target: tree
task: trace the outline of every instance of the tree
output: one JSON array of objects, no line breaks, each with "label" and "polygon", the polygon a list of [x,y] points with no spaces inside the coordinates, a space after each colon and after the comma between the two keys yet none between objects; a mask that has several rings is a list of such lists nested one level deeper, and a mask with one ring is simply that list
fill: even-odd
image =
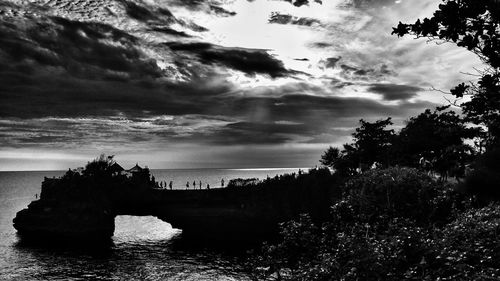
[{"label": "tree", "polygon": [[342,156],[341,152],[338,148],[334,147],[336,148],[330,146],[324,153],[321,157],[320,162],[323,165],[329,167],[335,167],[337,163],[341,160]]},{"label": "tree", "polygon": [[394,129],[386,129],[386,127],[393,124],[390,117],[384,120],[379,120],[372,123],[365,121],[361,118],[360,123],[362,125],[354,130],[356,131],[352,134],[354,142],[350,144],[344,144],[342,152],[337,148],[330,147],[321,157],[320,163],[324,165],[335,169],[340,174],[344,176],[350,176],[356,173],[357,168],[364,170],[368,169],[372,164],[376,162],[387,166],[389,162],[389,153],[394,136]]},{"label": "tree", "polygon": [[106,154],[102,154],[97,158],[92,161],[93,162],[88,162],[83,171],[84,176],[93,176],[98,177],[107,176],[111,176],[112,172],[110,168],[115,162],[113,158],[114,156],[115,155],[109,156],[104,155]]},{"label": "tree", "polygon": [[466,120],[475,124],[488,128],[488,130],[483,137],[485,146],[488,147],[498,146],[500,143],[500,77],[498,73],[492,75],[488,74],[483,76],[477,85],[472,85],[467,88],[468,95],[473,95],[471,100],[462,104],[462,108],[464,113],[467,118]]},{"label": "tree", "polygon": [[353,146],[358,151],[360,164],[365,166],[367,165],[371,166],[374,162],[378,162],[387,166],[389,162],[389,152],[394,136],[394,129],[386,129],[386,127],[393,124],[390,117],[384,120],[378,120],[373,123],[367,122],[362,119],[360,121],[361,126],[356,129],[353,135],[355,141]]},{"label": "tree", "polygon": [[431,18],[418,19],[414,24],[404,24],[400,22],[396,28],[393,28],[393,33],[400,37],[409,34],[419,37],[425,37],[432,40],[439,40],[455,43],[457,46],[466,48],[476,54],[485,63],[496,69],[500,68],[500,1],[496,0],[443,0],[443,4],[439,4],[439,9],[435,11]]},{"label": "tree", "polygon": [[429,109],[415,117],[410,118],[406,125],[400,132],[396,138],[394,152],[395,163],[416,168],[420,165],[419,161],[422,157],[426,160],[435,164],[433,168],[443,174],[458,168],[464,169],[465,163],[472,160],[473,149],[470,145],[463,143],[467,139],[472,139],[478,134],[478,130],[473,128],[468,128],[464,119],[453,111],[449,110],[449,106],[435,108],[434,112]]},{"label": "tree", "polygon": [[481,72],[481,77],[478,82],[467,85],[463,83],[451,89],[450,93],[459,99],[466,95],[470,95],[470,100],[463,102],[461,106],[468,121],[487,128],[488,132],[485,136],[485,142],[488,147],[498,146],[500,141],[500,7],[500,1],[496,0],[444,0],[431,18],[419,19],[413,24],[405,24],[400,22],[397,27],[393,28],[393,33],[400,37],[410,34],[418,38],[422,37],[443,42],[451,42],[476,54],[488,67],[485,71]]}]

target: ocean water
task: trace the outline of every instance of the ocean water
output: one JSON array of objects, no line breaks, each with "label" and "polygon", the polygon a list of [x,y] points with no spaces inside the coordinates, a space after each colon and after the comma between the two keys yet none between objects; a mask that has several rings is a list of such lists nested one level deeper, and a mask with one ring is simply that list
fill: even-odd
[{"label": "ocean water", "polygon": [[[167,223],[152,217],[118,216],[115,221],[115,234],[110,244],[97,247],[81,247],[77,244],[61,246],[51,245],[28,244],[18,238],[12,224],[16,212],[26,207],[40,192],[40,187],[44,176],[51,177],[61,176],[65,171],[0,172],[0,280],[250,280],[244,269],[245,255],[246,248],[239,245],[230,245],[226,247],[193,241],[187,241],[182,238],[182,230],[174,229]],[[262,179],[280,174],[297,172],[298,169],[196,169],[191,170],[151,170],[157,181],[173,181],[173,189],[185,189],[188,181],[192,190],[192,182],[196,181],[197,188],[200,180],[204,189],[207,183],[213,188],[220,188],[222,178],[226,185],[232,178],[258,178]]]}]

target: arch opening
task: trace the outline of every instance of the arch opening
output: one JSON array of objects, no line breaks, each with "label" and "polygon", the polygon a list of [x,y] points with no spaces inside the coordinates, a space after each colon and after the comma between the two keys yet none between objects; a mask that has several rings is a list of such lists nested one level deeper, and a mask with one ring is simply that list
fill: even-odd
[{"label": "arch opening", "polygon": [[115,217],[115,229],[113,239],[116,242],[155,241],[169,240],[179,235],[182,231],[174,228],[168,223],[153,216],[142,216],[120,215]]}]

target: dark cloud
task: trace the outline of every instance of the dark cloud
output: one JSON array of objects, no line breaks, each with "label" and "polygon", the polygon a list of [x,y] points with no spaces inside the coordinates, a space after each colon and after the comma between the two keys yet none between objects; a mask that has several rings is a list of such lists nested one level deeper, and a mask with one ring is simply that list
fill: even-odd
[{"label": "dark cloud", "polygon": [[130,1],[122,0],[122,2],[125,8],[128,15],[133,18],[137,20],[144,21],[158,20],[158,17],[149,9],[143,6],[141,6],[135,3]]},{"label": "dark cloud", "polygon": [[333,88],[341,89],[345,87],[354,85],[357,83],[347,81],[339,80],[341,79],[331,78],[330,81],[331,86],[333,86]]},{"label": "dark cloud", "polygon": [[206,43],[168,43],[166,44],[171,50],[176,51],[187,52],[196,55],[204,64],[216,64],[235,69],[243,72],[249,75],[262,74],[266,74],[273,78],[286,76],[292,74],[293,72],[286,69],[281,61],[268,54],[265,50],[253,49],[223,47]]},{"label": "dark cloud", "polygon": [[[237,88],[229,84],[211,84],[210,79],[187,83],[153,82],[153,87],[127,81],[85,81],[67,76],[48,76],[30,75],[31,82],[22,84],[16,82],[15,87],[0,85],[0,99],[0,116],[5,119],[28,120],[58,116],[66,121],[45,121],[33,124],[25,130],[33,132],[36,128],[52,128],[47,131],[39,131],[35,134],[18,137],[22,127],[18,125],[5,129],[9,132],[16,131],[17,137],[12,142],[19,144],[50,143],[49,138],[55,141],[53,145],[59,145],[56,140],[64,140],[66,144],[85,142],[126,142],[134,136],[149,142],[156,136],[171,141],[219,144],[247,144],[312,143],[326,139],[325,134],[332,135],[339,133],[337,128],[354,127],[361,116],[370,120],[387,116],[403,119],[412,114],[434,105],[423,102],[410,103],[403,100],[398,106],[385,105],[373,100],[361,98],[344,98],[332,96],[316,96],[300,93],[319,90],[300,84],[266,89],[256,97],[253,89],[243,95],[230,93],[237,93]],[[134,122],[143,123],[148,119],[151,124],[158,126],[164,126],[164,130],[151,132],[146,128],[143,133],[132,130]],[[163,115],[180,116],[197,115],[199,120],[173,121],[156,118]],[[197,127],[198,122],[207,123],[209,128],[192,130],[188,133],[169,129],[174,125],[180,128]],[[111,120],[107,122],[98,122],[83,126],[79,119],[97,117]],[[129,128],[117,129],[115,124],[120,116],[132,122]],[[226,125],[217,125],[224,120],[231,121]],[[351,133],[347,130],[343,136],[347,136]],[[213,118],[221,118],[219,122]]]},{"label": "dark cloud", "polygon": [[387,65],[383,64],[378,67],[374,68],[364,68],[345,64],[341,64],[340,67],[342,71],[341,75],[343,78],[352,79],[371,80],[375,80],[385,76],[396,75]]},{"label": "dark cloud", "polygon": [[[294,5],[295,6],[299,7],[304,5],[308,5],[311,2],[309,1],[310,0],[281,0],[287,2],[288,2]],[[320,0],[313,0],[315,1],[311,1],[312,2],[316,2],[317,3],[322,4],[322,1]]]},{"label": "dark cloud", "polygon": [[168,3],[172,6],[183,7],[190,10],[199,11],[203,11],[210,14],[222,17],[226,17],[235,16],[237,13],[233,11],[228,11],[227,9],[223,8],[221,3],[217,1],[193,0],[175,0]]},{"label": "dark cloud", "polygon": [[347,72],[347,71],[351,72],[358,71],[359,69],[355,67],[344,64],[343,64],[339,67],[341,67],[341,69]]},{"label": "dark cloud", "polygon": [[[175,30],[171,27],[173,24],[177,24],[196,32],[206,32],[208,29],[195,23],[195,22],[188,20],[177,19],[170,10],[163,8],[152,7],[144,3],[139,4],[126,0],[122,0],[125,10],[130,17],[143,22],[154,31],[162,32],[166,34],[184,37],[190,37],[184,32]],[[203,2],[193,1],[187,1],[182,5],[197,10],[204,10],[209,13],[215,14],[219,16],[231,16],[236,14],[231,12],[230,12],[216,5],[209,5]]]},{"label": "dark cloud", "polygon": [[211,4],[213,5],[209,5],[211,11],[217,15],[220,16],[224,17],[235,16],[237,13],[233,11],[229,11],[219,6],[215,5]]},{"label": "dark cloud", "polygon": [[385,64],[383,64],[380,68],[380,73],[384,75],[392,75],[396,76],[398,74],[392,70]]},{"label": "dark cloud", "polygon": [[330,68],[335,68],[337,63],[341,60],[341,57],[329,57],[331,58],[327,58],[325,62],[325,67]]},{"label": "dark cloud", "polygon": [[[233,109],[240,113],[246,113],[254,120],[258,120],[261,118],[274,121],[283,120],[300,123],[305,123],[315,125],[312,123],[320,124],[326,122],[330,122],[336,118],[353,118],[385,115],[394,116],[405,116],[409,109],[416,107],[424,108],[430,104],[425,102],[411,103],[407,103],[396,106],[391,106],[385,105],[373,100],[362,98],[355,98],[329,97],[294,94],[273,98],[251,97],[236,100]],[[252,115],[255,111],[256,115]]]},{"label": "dark cloud", "polygon": [[311,47],[315,48],[324,49],[322,48],[327,48],[333,46],[333,44],[332,43],[324,42],[316,42],[311,44]]},{"label": "dark cloud", "polygon": [[372,84],[368,89],[368,91],[379,94],[386,100],[390,101],[401,100],[407,100],[412,98],[416,96],[418,92],[423,90],[419,87],[411,86],[407,85],[391,84]]},{"label": "dark cloud", "polygon": [[206,133],[199,133],[194,135],[193,137],[206,141],[207,143],[216,144],[232,145],[237,144],[282,144],[293,140],[293,136],[288,136],[279,132],[271,130],[274,129],[281,129],[279,125],[262,123],[257,123],[241,122],[239,123],[233,123],[208,134]]},{"label": "dark cloud", "polygon": [[154,27],[150,30],[154,31],[169,35],[170,35],[187,38],[192,36],[182,31],[178,31],[173,29],[169,27]]},{"label": "dark cloud", "polygon": [[311,26],[315,24],[316,24],[318,25],[322,23],[318,20],[313,18],[301,17],[297,17],[287,14],[282,14],[275,12],[273,12],[270,17],[268,21],[269,23],[282,24],[288,24],[306,26]]},{"label": "dark cloud", "polygon": [[207,4],[207,1],[203,0],[174,0],[169,2],[169,4],[173,6],[177,6],[186,7],[193,10],[200,9]]},{"label": "dark cloud", "polygon": [[194,114],[210,110],[210,100],[214,99],[219,95],[226,93],[230,88],[225,84],[207,87],[208,81],[199,81],[197,86],[187,83],[176,83],[178,84],[153,82],[153,87],[141,82],[117,81],[103,81],[81,80],[65,75],[54,77],[47,75],[39,75],[31,78],[29,83],[4,84],[0,85],[0,96],[2,100],[0,107],[0,116],[5,117],[35,118],[49,116],[71,117],[84,116],[114,116],[118,114],[124,114],[128,116],[142,116],[168,114],[178,115],[183,114]]},{"label": "dark cloud", "polygon": [[348,138],[352,132],[349,128],[357,126],[360,118],[374,120],[391,116],[400,121],[405,120],[408,113],[417,113],[434,104],[423,102],[414,103],[404,102],[397,106],[385,105],[372,100],[359,98],[321,97],[305,95],[286,95],[281,97],[271,98],[261,97],[263,98],[250,97],[246,98],[232,97],[221,98],[220,104],[212,103],[218,113],[230,118],[245,121],[232,122],[226,125],[208,130],[198,130],[191,133],[187,136],[183,134],[176,135],[171,132],[154,134],[183,141],[194,141],[199,143],[232,145],[237,144],[271,144],[294,143],[321,143]]},{"label": "dark cloud", "polygon": [[[113,76],[131,79],[149,77],[158,77],[162,75],[162,71],[157,67],[154,61],[144,56],[140,50],[136,48],[137,39],[129,34],[105,24],[97,23],[85,23],[59,18],[53,18],[43,21],[29,23],[25,28],[19,28],[20,24],[16,25],[5,21],[0,21],[0,49],[4,56],[5,62],[10,67],[23,65],[28,68],[30,64],[37,63],[43,66],[59,67],[72,75],[79,77],[102,79],[112,78]],[[115,44],[109,44],[105,41],[115,42]],[[10,73],[1,73],[5,76]]]},{"label": "dark cloud", "polygon": [[[244,90],[224,79],[228,68],[250,75],[267,75],[273,78],[293,76],[296,72],[285,68],[283,63],[265,50],[217,46],[209,43],[183,43],[189,35],[172,28],[171,23],[175,22],[192,30],[207,30],[188,20],[176,19],[169,10],[156,8],[139,1],[121,1],[128,17],[140,22],[143,31],[154,31],[173,36],[176,42],[157,44],[134,36],[111,25],[96,22],[71,20],[59,17],[0,18],[0,122],[0,134],[2,146],[64,146],[73,147],[85,144],[123,144],[141,142],[169,142],[207,144],[269,144],[326,142],[349,136],[351,132],[345,129],[355,127],[360,118],[373,119],[389,116],[402,119],[433,105],[425,102],[408,103],[412,89],[400,85],[372,84],[369,90],[383,95],[386,100],[400,100],[399,105],[393,106],[363,98],[341,98],[334,92],[304,83],[288,84],[284,86],[253,88]],[[389,74],[391,70],[385,65],[366,68],[339,63],[340,57],[326,59],[326,67],[340,67],[344,75],[367,79]],[[220,16],[233,16],[231,12],[219,7],[216,2],[194,1],[180,1],[176,4],[192,9],[199,9]],[[169,64],[161,69],[147,53],[149,47],[154,48]],[[283,17],[280,23],[287,24],[314,25],[316,20]],[[349,82],[332,82],[334,91]],[[330,43],[315,43],[318,48],[330,47]],[[292,4],[303,5],[306,1],[296,1]]]},{"label": "dark cloud", "polygon": [[380,7],[391,6],[397,3],[397,1],[395,0],[354,0],[350,2],[354,7],[359,8],[367,8]]}]

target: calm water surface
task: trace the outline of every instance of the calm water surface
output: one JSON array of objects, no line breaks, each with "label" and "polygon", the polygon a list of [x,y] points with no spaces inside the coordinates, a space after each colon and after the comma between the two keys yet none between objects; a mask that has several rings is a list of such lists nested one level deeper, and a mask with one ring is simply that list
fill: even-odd
[{"label": "calm water surface", "polygon": [[[31,245],[19,240],[11,224],[16,212],[24,208],[34,199],[35,194],[40,192],[40,185],[44,176],[52,177],[61,175],[65,172],[0,172],[0,280],[250,280],[243,267],[245,253],[244,249],[231,249],[235,245],[224,248],[182,240],[182,230],[172,229],[170,225],[153,217],[120,216],[116,218],[116,229],[111,244],[97,247],[79,246],[52,246]],[[185,188],[186,181],[202,181],[204,188],[208,182],[212,188],[219,186],[221,179],[225,179],[226,185],[230,178],[264,178],[278,174],[296,172],[296,169],[250,170],[224,169],[204,169],[200,170],[152,170],[157,181],[174,181],[174,188]]]}]

